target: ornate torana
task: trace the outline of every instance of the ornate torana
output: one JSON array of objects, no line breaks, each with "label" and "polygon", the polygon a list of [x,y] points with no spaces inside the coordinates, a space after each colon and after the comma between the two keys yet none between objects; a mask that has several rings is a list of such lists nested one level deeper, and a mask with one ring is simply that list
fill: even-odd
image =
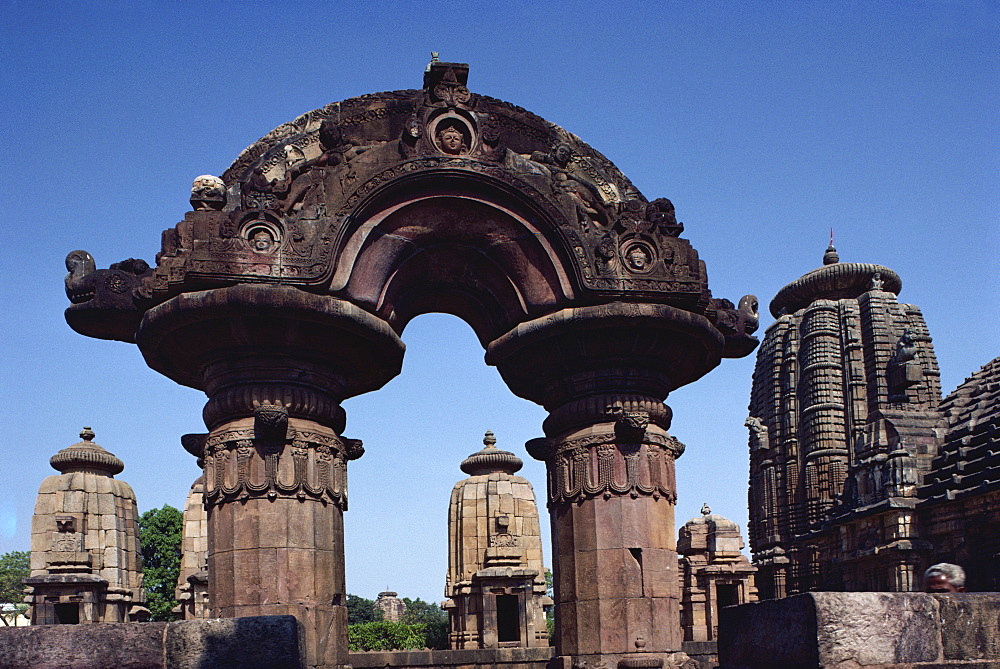
[{"label": "ornate torana", "polygon": [[[673,539],[673,460],[681,447],[668,434],[667,394],[713,370],[723,358],[746,356],[756,347],[757,299],[746,295],[737,303],[711,295],[706,270],[668,198],[647,199],[609,159],[573,134],[522,108],[469,90],[467,65],[433,59],[419,89],[376,93],[325,105],[280,126],[247,148],[221,176],[199,175],[191,186],[189,213],[165,233],[154,266],[132,258],[99,270],[89,252],[73,251],[66,259],[67,322],[84,335],[137,343],[150,367],[209,396],[203,415],[209,434],[186,439],[190,450],[204,460],[210,543],[209,582],[212,616],[296,614],[304,626],[309,666],[341,666],[347,663],[341,513],[346,507],[346,462],[361,454],[360,443],[344,438],[343,400],[381,387],[401,371],[404,348],[400,336],[411,319],[428,311],[454,314],[469,323],[512,392],[546,407],[545,435],[554,533],[564,537],[557,561],[558,654],[579,663],[666,662],[681,643]],[[489,535],[500,562],[521,536],[510,530]],[[580,575],[595,556],[606,579],[599,589]],[[624,513],[634,520],[628,539],[606,532]],[[628,601],[624,621],[601,602]],[[628,572],[645,585],[637,588],[610,575]],[[274,579],[274,573],[296,573],[297,579]]]}]

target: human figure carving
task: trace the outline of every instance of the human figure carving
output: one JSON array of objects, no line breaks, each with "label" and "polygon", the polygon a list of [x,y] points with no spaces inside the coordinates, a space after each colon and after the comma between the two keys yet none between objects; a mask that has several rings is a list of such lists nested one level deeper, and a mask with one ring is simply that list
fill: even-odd
[{"label": "human figure carving", "polygon": [[922,376],[920,365],[916,359],[918,354],[915,340],[912,331],[907,328],[897,342],[896,350],[887,367],[887,381],[889,389],[889,400],[895,402],[907,402],[906,389],[918,383]]}]

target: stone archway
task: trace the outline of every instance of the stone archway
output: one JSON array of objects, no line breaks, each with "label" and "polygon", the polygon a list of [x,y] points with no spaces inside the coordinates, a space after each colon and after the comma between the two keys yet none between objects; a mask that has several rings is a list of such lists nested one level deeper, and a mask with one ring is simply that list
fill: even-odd
[{"label": "stone archway", "polygon": [[84,335],[136,342],[150,367],[209,396],[204,412],[208,434],[185,436],[184,445],[205,462],[212,608],[221,617],[292,613],[304,624],[310,666],[339,666],[347,663],[342,513],[347,508],[346,463],[364,453],[359,441],[344,437],[343,399],[380,388],[400,371],[404,347],[398,336],[415,315],[440,310],[468,321],[512,392],[546,407],[545,436],[528,443],[529,454],[546,462],[556,578],[557,654],[568,661],[624,666],[663,666],[681,645],[674,519],[674,461],[684,448],[669,433],[668,392],[703,376],[724,358],[747,355],[756,345],[756,300],[749,295],[738,305],[711,297],[704,268],[665,198],[648,202],[611,162],[576,137],[521,108],[468,91],[466,64],[431,62],[422,89],[374,94],[329,105],[279,127],[243,152],[223,176],[196,179],[190,213],[165,235],[155,268],[131,259],[99,271],[87,252],[72,252],[67,260],[68,323]]}]

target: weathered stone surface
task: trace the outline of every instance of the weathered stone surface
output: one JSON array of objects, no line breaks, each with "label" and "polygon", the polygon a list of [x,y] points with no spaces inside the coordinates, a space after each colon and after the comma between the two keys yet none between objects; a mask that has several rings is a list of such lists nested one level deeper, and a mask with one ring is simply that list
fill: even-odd
[{"label": "weathered stone surface", "polygon": [[375,607],[381,610],[383,615],[383,619],[392,622],[400,622],[407,608],[405,602],[397,597],[398,593],[390,591],[380,592],[375,602]]},{"label": "weathered stone surface", "polygon": [[777,320],[768,330],[758,356],[750,407],[750,538],[762,598],[772,598],[809,590],[910,591],[922,589],[922,570],[941,560],[963,565],[969,574],[968,590],[1000,591],[1000,555],[995,537],[1000,535],[1000,417],[1000,359],[989,362],[942,402],[938,368],[926,323],[918,307],[897,302],[902,281],[884,266],[861,263],[839,263],[832,245],[824,258],[825,265],[786,285],[770,304]]},{"label": "weathered stone surface", "polygon": [[706,642],[717,638],[719,611],[724,607],[756,601],[757,597],[754,576],[756,570],[741,552],[744,543],[736,523],[713,513],[706,503],[702,509],[703,517],[690,520],[680,529],[678,546],[681,586],[681,621],[685,642]]},{"label": "weathered stone surface", "polygon": [[170,669],[201,669],[205,667],[216,669],[243,669],[252,667],[263,669],[299,669],[305,666],[304,646],[301,642],[301,627],[296,618],[290,615],[183,621],[170,624],[166,630],[163,644],[166,667]]},{"label": "weathered stone surface", "polygon": [[[208,554],[208,519],[204,504],[204,476],[200,476],[192,485],[187,497],[183,514],[182,553],[177,585],[175,589],[175,598],[180,604],[174,609],[184,620],[209,618],[207,558]],[[185,435],[185,437],[197,437],[199,451],[203,447],[206,435]]]},{"label": "weathered stone surface", "polygon": [[913,593],[840,593],[818,592],[724,609],[720,616],[719,659],[721,666],[733,669],[762,669],[766,667],[818,667],[841,669],[890,666],[949,666],[1000,661],[997,627],[1000,595],[933,595]]},{"label": "weathered stone surface", "polygon": [[17,628],[0,627],[0,665],[5,669],[146,669],[165,669],[163,638],[168,623],[124,623],[93,625],[46,625]]},{"label": "weathered stone surface", "polygon": [[300,626],[292,615],[265,617],[186,621],[171,623],[114,623],[95,625],[50,625],[15,628],[0,628],[0,666],[4,669],[242,669],[301,669],[305,666]]},{"label": "weathered stone surface", "polygon": [[945,660],[1000,660],[1000,595],[970,594],[931,595],[937,602],[941,624],[941,634],[943,653]]},{"label": "weathered stone surface", "polygon": [[[493,432],[487,431],[483,441],[486,447],[461,462],[461,469],[471,476],[454,485],[449,508],[449,566],[445,590],[450,622],[449,642],[453,649],[497,648],[501,646],[549,647],[544,608],[553,602],[547,595],[537,507],[530,482],[514,473],[522,467],[522,461],[510,452],[498,449]],[[503,605],[503,601],[517,603],[513,606]]]},{"label": "weathered stone surface", "polygon": [[372,669],[386,667],[401,669],[413,669],[431,667],[449,667],[453,669],[491,669],[495,668],[512,669],[544,669],[552,657],[553,649],[548,647],[536,648],[504,648],[494,649],[431,651],[404,651],[351,653],[349,657],[351,665],[357,669]]}]

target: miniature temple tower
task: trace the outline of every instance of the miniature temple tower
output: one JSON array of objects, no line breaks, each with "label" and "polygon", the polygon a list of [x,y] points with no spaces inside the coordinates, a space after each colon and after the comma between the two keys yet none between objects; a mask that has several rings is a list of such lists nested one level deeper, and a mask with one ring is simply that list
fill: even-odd
[{"label": "miniature temple tower", "polygon": [[83,441],[59,451],[49,461],[60,474],[46,477],[40,488],[33,516],[31,546],[31,575],[25,581],[32,625],[121,622],[139,619],[149,614],[144,607],[136,499],[130,485],[113,477],[124,469],[122,461],[92,441],[95,435],[88,426],[80,434]]},{"label": "miniature temple tower", "polygon": [[453,649],[548,646],[544,606],[552,604],[546,593],[538,513],[533,488],[526,478],[514,475],[522,466],[522,461],[512,453],[496,448],[494,434],[488,430],[483,441],[485,448],[465,459],[460,468],[470,476],[456,484],[452,493],[449,511],[449,564],[445,608],[449,611],[451,627],[450,642]]},{"label": "miniature temple tower", "polygon": [[383,620],[393,622],[400,622],[407,609],[406,603],[402,600],[398,598],[398,593],[387,590],[379,593],[374,606],[383,612]]},{"label": "miniature temple tower", "polygon": [[824,265],[781,288],[769,306],[775,318],[758,353],[750,405],[750,538],[761,597],[767,599],[812,590],[911,590],[916,584],[914,575],[929,545],[917,538],[917,488],[936,454],[940,428],[940,373],[924,318],[916,306],[897,302],[902,280],[891,268],[867,263],[841,263],[832,244],[824,256]]},{"label": "miniature temple tower", "polygon": [[702,509],[703,517],[691,519],[680,529],[678,547],[682,585],[681,620],[685,641],[708,641],[717,639],[719,611],[722,607],[747,603],[757,600],[754,579],[756,569],[740,551],[745,545],[737,524],[719,515],[713,514],[706,503]]},{"label": "miniature temple tower", "polygon": [[200,476],[192,485],[187,497],[183,517],[183,528],[182,551],[179,575],[175,592],[175,598],[179,604],[173,611],[185,619],[209,618],[207,557],[208,553],[208,524],[207,513],[204,507],[204,476]]}]

